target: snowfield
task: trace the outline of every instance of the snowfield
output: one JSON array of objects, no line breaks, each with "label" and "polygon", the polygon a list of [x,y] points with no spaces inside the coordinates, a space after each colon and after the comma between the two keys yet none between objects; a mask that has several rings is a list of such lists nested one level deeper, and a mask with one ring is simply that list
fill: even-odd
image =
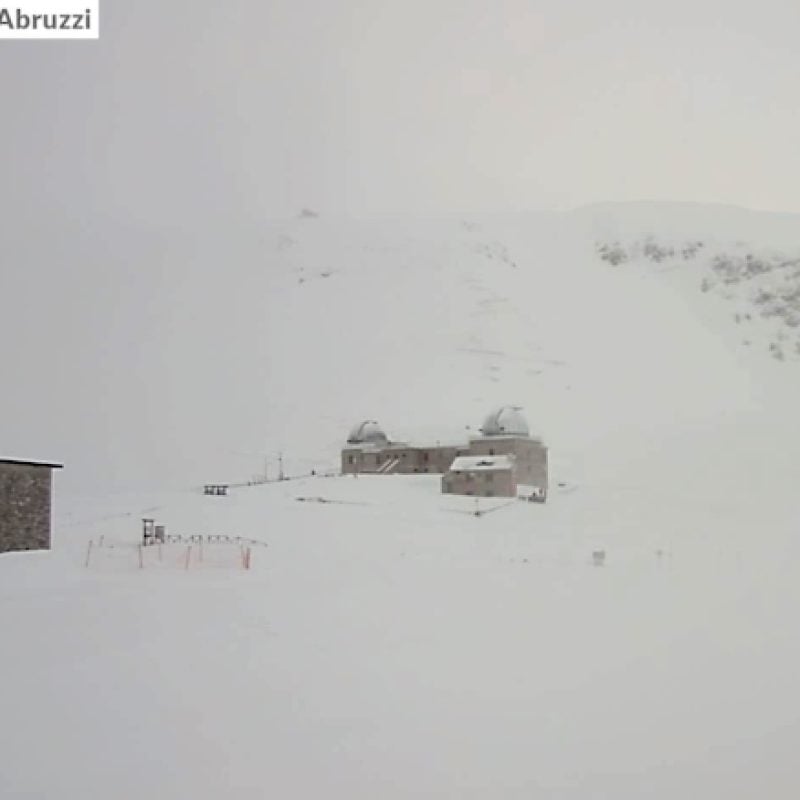
[{"label": "snowfield", "polygon": [[[338,222],[306,217],[240,235],[222,269],[223,238],[210,231],[206,249],[140,237],[141,270],[159,278],[151,296],[126,298],[99,345],[91,309],[66,331],[65,338],[105,359],[117,347],[142,357],[95,377],[84,349],[76,367],[89,384],[75,389],[64,374],[64,416],[21,430],[10,444],[19,452],[25,433],[62,444],[68,469],[56,478],[55,547],[51,553],[0,555],[0,798],[64,799],[305,798],[674,798],[790,800],[798,784],[800,641],[793,618],[800,599],[797,487],[797,364],[771,357],[772,320],[752,320],[763,345],[745,346],[725,296],[700,290],[708,258],[735,241],[791,252],[798,220],[728,209],[641,204],[490,220]],[[341,441],[360,418],[377,419],[394,439],[465,439],[493,406],[517,402],[550,446],[551,490],[546,505],[496,498],[476,500],[439,494],[439,476],[303,477],[234,489],[229,497],[204,497],[197,487],[206,480],[246,481],[280,452],[291,477],[335,467]],[[186,545],[148,548],[141,569],[137,546],[142,516],[153,516],[173,534],[226,534],[260,541],[245,571],[237,546],[210,546],[186,568]],[[703,236],[710,254],[657,262],[637,256],[614,266],[599,257],[598,242],[645,242],[650,235],[670,247]],[[35,385],[33,376],[10,389],[6,410]],[[82,407],[94,390],[104,392],[106,411]],[[173,255],[167,268],[143,257],[152,251]],[[98,430],[81,435],[94,411]],[[11,325],[17,310],[0,299]]]}]

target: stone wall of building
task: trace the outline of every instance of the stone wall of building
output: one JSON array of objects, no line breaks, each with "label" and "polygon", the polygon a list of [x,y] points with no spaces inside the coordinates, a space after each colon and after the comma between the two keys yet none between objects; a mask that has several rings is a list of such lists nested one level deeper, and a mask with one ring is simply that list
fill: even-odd
[{"label": "stone wall of building", "polygon": [[342,450],[342,474],[359,473],[376,474],[446,473],[455,458],[464,455],[512,455],[515,459],[515,478],[518,483],[539,488],[546,494],[548,487],[548,455],[546,446],[538,440],[520,436],[492,436],[472,439],[467,447],[444,445],[432,446],[388,445],[384,447],[364,446],[349,446]]},{"label": "stone wall of building", "polygon": [[48,467],[23,464],[12,464],[0,463],[0,552],[46,549],[50,548],[51,530],[51,498],[52,470]]},{"label": "stone wall of building", "polygon": [[435,473],[442,474],[447,471],[455,458],[468,452],[468,448],[448,445],[416,446],[394,444],[379,448],[370,446],[360,447],[347,447],[342,450],[342,463],[341,470],[343,474],[362,473],[404,474],[423,473]]},{"label": "stone wall of building", "polygon": [[491,470],[448,472],[442,477],[442,492],[446,494],[455,494],[480,497],[515,497],[517,493],[517,486],[512,469]]},{"label": "stone wall of building", "polygon": [[466,451],[466,449],[450,445],[433,445],[435,446],[412,447],[405,450],[395,471],[401,473],[435,473],[442,474],[447,471],[455,458]]},{"label": "stone wall of building", "polygon": [[525,437],[507,436],[493,436],[471,439],[469,451],[471,455],[513,455],[515,459],[515,471],[517,483],[537,487],[546,493],[548,486],[548,466],[547,449],[544,444],[535,439]]}]

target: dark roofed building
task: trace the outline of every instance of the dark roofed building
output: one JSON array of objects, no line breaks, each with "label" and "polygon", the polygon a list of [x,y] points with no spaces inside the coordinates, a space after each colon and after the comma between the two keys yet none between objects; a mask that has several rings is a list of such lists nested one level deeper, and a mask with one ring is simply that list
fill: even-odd
[{"label": "dark roofed building", "polygon": [[0,552],[49,549],[51,542],[51,504],[52,470],[62,468],[61,464],[7,459],[0,459]]}]

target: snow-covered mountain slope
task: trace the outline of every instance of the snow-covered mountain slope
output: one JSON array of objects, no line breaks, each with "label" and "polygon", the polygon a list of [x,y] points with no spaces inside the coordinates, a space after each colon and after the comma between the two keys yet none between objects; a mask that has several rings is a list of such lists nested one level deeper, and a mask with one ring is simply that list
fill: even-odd
[{"label": "snow-covered mountain slope", "polygon": [[[0,297],[9,376],[1,399],[7,455],[64,459],[69,468],[61,478],[65,488],[187,486],[206,480],[237,480],[263,472],[265,457],[275,474],[280,451],[293,472],[334,464],[344,432],[363,417],[376,417],[394,437],[461,436],[495,404],[514,402],[525,406],[531,424],[553,441],[555,454],[582,463],[592,442],[609,441],[621,427],[648,435],[721,416],[736,422],[765,399],[786,395],[763,387],[796,372],[788,363],[782,375],[763,363],[780,332],[759,328],[759,315],[718,295],[729,287],[708,261],[720,253],[741,254],[744,240],[756,255],[771,249],[792,257],[795,220],[725,208],[637,204],[483,220],[345,221],[305,216],[255,229],[143,231],[102,224],[97,228],[7,232],[5,290]],[[649,237],[666,247],[701,239],[705,248],[694,260],[655,264],[635,257]],[[613,270],[597,249],[615,241],[635,256]],[[709,278],[715,285],[704,298],[699,290]],[[793,350],[787,337],[781,352],[790,361]]]},{"label": "snow-covered mountain slope", "polygon": [[[766,407],[787,397],[781,381],[794,385],[794,370],[775,371],[767,361],[767,342],[751,356],[739,340],[733,308],[725,310],[699,291],[706,273],[701,262],[661,264],[661,270],[613,270],[597,256],[597,241],[610,212],[604,207],[595,214],[541,215],[508,220],[358,223],[344,224],[304,218],[272,228],[264,236],[264,283],[260,293],[249,289],[247,302],[236,307],[252,313],[249,343],[221,357],[237,364],[236,375],[238,414],[222,422],[216,452],[203,454],[202,464],[226,463],[226,475],[243,468],[224,448],[253,453],[262,439],[274,465],[276,451],[281,451],[294,472],[335,462],[345,431],[362,418],[377,418],[396,438],[463,438],[494,405],[511,402],[525,406],[530,422],[552,445],[555,469],[575,478],[589,462],[597,463],[592,474],[621,479],[634,461],[630,450],[649,461],[673,447],[675,461],[685,461],[685,437],[712,437],[717,429],[725,439],[744,440],[765,435],[759,421]],[[766,236],[782,242],[775,224],[751,230],[757,249]],[[636,221],[640,239],[659,229],[659,215]],[[672,461],[659,478],[678,481],[689,472]],[[724,247],[723,231],[716,217],[708,235]],[[663,236],[675,238],[676,220]],[[629,209],[618,210],[620,228]],[[743,224],[733,233],[740,241]]]},{"label": "snow-covered mountain slope", "polygon": [[[28,398],[39,377],[21,373],[2,401],[24,421],[8,439],[19,452],[26,430],[41,449],[48,433],[74,457],[67,464],[84,478],[103,471],[123,486],[149,480],[178,491],[78,496],[57,481],[55,553],[0,557],[0,619],[3,637],[0,797],[165,797],[530,798],[791,798],[795,792],[800,709],[791,690],[800,659],[790,611],[800,599],[796,565],[797,362],[770,352],[774,321],[753,315],[751,345],[744,344],[736,301],[703,286],[721,252],[794,254],[797,220],[722,208],[637,204],[513,218],[341,222],[308,215],[250,230],[120,238],[102,251],[87,236],[62,242],[71,271],[44,301],[62,326],[58,369],[47,377],[63,395],[62,415]],[[203,481],[248,479],[281,452],[290,476],[334,465],[343,439],[355,421],[375,417],[396,439],[464,438],[493,405],[517,403],[551,447],[552,489],[548,504],[490,502],[442,496],[435,476],[319,477],[241,488],[228,498],[205,498],[190,487]],[[149,550],[142,570],[135,547],[141,516],[154,516],[177,534],[229,534],[268,542],[245,572],[234,549],[212,548],[185,570],[185,545]],[[23,237],[13,245],[20,264],[36,264],[46,244]],[[36,338],[18,344],[43,369],[55,360]],[[37,298],[36,270],[17,287]],[[3,295],[5,321],[23,313]],[[103,538],[85,569],[86,542]],[[615,246],[626,253],[616,264],[603,257]],[[705,244],[686,259],[681,250],[696,240]],[[605,567],[591,565],[598,549],[606,553]]]}]

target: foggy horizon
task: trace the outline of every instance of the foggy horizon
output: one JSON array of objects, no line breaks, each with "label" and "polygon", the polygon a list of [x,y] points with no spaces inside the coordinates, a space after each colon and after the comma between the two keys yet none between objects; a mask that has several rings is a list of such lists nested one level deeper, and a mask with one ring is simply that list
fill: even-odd
[{"label": "foggy horizon", "polygon": [[564,8],[552,3],[510,0],[487,9],[478,2],[380,4],[291,2],[213,4],[178,2],[166,7],[149,0],[134,5],[104,2],[99,42],[2,42],[0,76],[7,115],[0,139],[10,164],[0,207],[5,222],[63,214],[141,222],[217,219],[278,219],[294,216],[304,206],[324,214],[354,218],[452,213],[499,213],[572,208],[599,202],[655,201],[717,203],[767,211],[800,213],[800,165],[795,148],[800,132],[795,96],[800,60],[793,41],[800,10],[786,1],[738,8],[715,1],[646,9],[631,0]]}]

